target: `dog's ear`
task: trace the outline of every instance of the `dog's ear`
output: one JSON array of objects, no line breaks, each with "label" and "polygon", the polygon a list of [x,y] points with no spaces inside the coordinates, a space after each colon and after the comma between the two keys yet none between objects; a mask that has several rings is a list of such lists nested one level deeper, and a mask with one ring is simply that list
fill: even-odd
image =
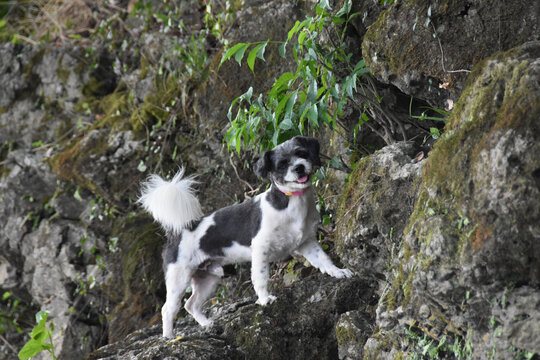
[{"label": "dog's ear", "polygon": [[261,158],[255,163],[254,170],[255,174],[259,177],[263,179],[267,177],[269,172],[272,171],[272,160],[273,152],[274,151],[270,150],[265,152]]},{"label": "dog's ear", "polygon": [[309,159],[313,165],[317,166],[321,166],[320,155],[320,145],[318,139],[312,137],[296,136],[295,139],[299,145],[308,150],[309,154]]}]

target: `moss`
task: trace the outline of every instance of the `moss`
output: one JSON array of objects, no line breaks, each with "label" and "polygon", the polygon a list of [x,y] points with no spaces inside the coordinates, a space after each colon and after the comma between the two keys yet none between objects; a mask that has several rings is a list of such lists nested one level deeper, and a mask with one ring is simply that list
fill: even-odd
[{"label": "moss", "polygon": [[365,352],[364,357],[365,360],[375,360],[381,358],[380,354],[386,352],[390,352],[394,348],[399,348],[399,339],[396,335],[391,332],[387,332],[383,330],[375,332],[371,337],[377,340],[377,345],[375,348]]},{"label": "moss", "polygon": [[130,123],[127,119],[131,110],[131,104],[129,100],[129,91],[124,89],[120,88],[106,96],[101,100],[99,105],[103,112],[103,114],[96,121],[93,125],[93,128],[99,129],[103,128],[107,128],[114,132],[129,130],[132,130]]},{"label": "moss", "polygon": [[61,80],[64,86],[67,82],[69,78],[69,76],[71,72],[69,69],[63,67],[62,65],[65,53],[61,53],[60,57],[58,60],[58,66],[56,70],[56,74],[59,79]]},{"label": "moss", "polygon": [[112,234],[113,237],[117,237],[120,245],[121,251],[125,254],[122,258],[123,262],[123,279],[125,296],[130,296],[137,293],[142,292],[146,294],[151,294],[163,286],[161,267],[161,251],[163,242],[158,235],[158,226],[146,216],[137,216],[133,218],[123,218],[116,221]]},{"label": "moss", "polygon": [[158,307],[162,302],[165,293],[161,259],[162,239],[157,235],[158,227],[148,216],[137,215],[132,218],[128,216],[117,218],[114,223],[110,239],[117,239],[117,250],[107,255],[106,259],[108,267],[115,267],[114,273],[121,274],[121,277],[111,278],[108,284],[103,289],[110,298],[119,301],[118,305],[114,308],[109,317],[111,332],[115,339],[120,339],[142,326],[150,326],[158,322],[160,317]]},{"label": "moss", "polygon": [[[345,188],[341,197],[341,200],[337,210],[337,219],[339,219],[340,225],[338,229],[338,234],[337,239],[341,239],[346,234],[351,232],[355,223],[355,213],[353,210],[358,204],[359,199],[361,198],[366,191],[368,184],[363,175],[363,174],[368,172],[370,161],[369,163],[369,157],[359,161],[353,171],[349,176],[349,182]],[[339,249],[339,240],[337,244]]]},{"label": "moss", "polygon": [[54,172],[56,173],[66,180],[70,181],[74,181],[82,185],[96,194],[102,194],[103,192],[98,189],[97,185],[92,182],[82,175],[81,170],[82,165],[87,158],[87,156],[98,154],[101,147],[104,146],[102,142],[98,142],[93,147],[82,146],[80,139],[72,139],[71,145],[64,151],[58,155],[49,159],[49,163]]},{"label": "moss", "polygon": [[349,344],[355,344],[360,347],[365,341],[365,334],[362,333],[362,331],[353,325],[351,325],[352,321],[348,320],[344,325],[337,324],[335,330],[336,338],[339,346],[346,346]]},{"label": "moss", "polygon": [[148,76],[149,70],[151,67],[149,62],[146,56],[140,56],[140,67],[139,65],[140,71],[139,76],[139,80],[143,80],[144,79]]}]

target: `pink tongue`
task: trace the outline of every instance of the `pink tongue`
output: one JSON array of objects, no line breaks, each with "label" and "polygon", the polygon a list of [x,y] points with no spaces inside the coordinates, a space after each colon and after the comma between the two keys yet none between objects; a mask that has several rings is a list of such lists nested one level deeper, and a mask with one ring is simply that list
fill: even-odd
[{"label": "pink tongue", "polygon": [[297,182],[301,183],[305,183],[308,179],[308,176],[304,176],[302,177],[297,179]]}]

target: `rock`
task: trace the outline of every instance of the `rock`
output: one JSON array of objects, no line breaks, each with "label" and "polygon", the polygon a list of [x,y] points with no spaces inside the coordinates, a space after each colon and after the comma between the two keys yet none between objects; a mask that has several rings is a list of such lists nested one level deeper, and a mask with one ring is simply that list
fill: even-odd
[{"label": "rock", "polygon": [[431,3],[427,1],[405,2],[395,2],[386,10],[381,13],[377,21],[370,26],[363,40],[362,50],[366,63],[374,75],[383,82],[393,84],[407,94],[426,100],[433,106],[445,108],[447,99],[456,101],[464,87],[468,73],[476,63],[498,51],[504,51],[531,40],[539,40],[539,3],[531,2],[525,4],[503,3],[494,0],[486,1],[469,1],[461,0],[449,3]]},{"label": "rock", "polygon": [[24,72],[24,68],[29,59],[32,52],[30,46],[25,46],[9,44],[2,44],[0,47],[0,81],[3,85],[0,89],[0,109],[7,107],[17,96],[17,94],[24,90],[29,85],[22,75]]},{"label": "rock", "polygon": [[[244,359],[241,352],[227,344],[224,340],[217,337],[212,337],[200,330],[192,329],[185,335],[175,340],[162,339],[160,327],[155,326],[154,327],[141,329],[131,334],[120,342],[111,344],[101,348],[90,355],[90,359],[118,360],[123,359],[161,359],[165,360],[182,359],[199,359],[204,360],[233,359]],[[193,324],[193,328],[197,326]]]},{"label": "rock", "polygon": [[[85,319],[84,302],[74,301],[72,290],[68,283],[76,283],[81,276],[77,268],[77,253],[71,252],[69,244],[79,241],[83,234],[77,233],[78,229],[70,227],[68,223],[50,223],[44,220],[37,230],[24,237],[22,245],[23,254],[26,254],[23,281],[30,290],[33,299],[42,305],[41,309],[49,311],[50,317],[54,323],[53,340],[55,353],[62,358],[68,359],[76,357],[76,353],[87,354],[95,345],[95,341],[102,333],[102,328],[97,319]],[[50,357],[43,353],[38,357],[44,359]],[[88,339],[81,343],[80,339]],[[89,270],[87,274],[93,274]],[[94,314],[87,312],[89,316]]]},{"label": "rock", "polygon": [[359,161],[355,169],[349,178],[349,182],[343,193],[337,216],[337,236],[335,241],[338,253],[343,263],[352,269],[361,272],[367,269],[382,276],[398,251],[406,221],[412,212],[417,191],[421,182],[419,177],[423,162],[410,163],[416,151],[413,142],[401,142],[384,148],[370,156]]},{"label": "rock", "polygon": [[338,343],[338,353],[339,359],[345,360],[362,359],[364,351],[363,348],[368,337],[366,335],[372,331],[372,318],[365,313],[355,310],[344,313],[340,316],[336,325],[336,336]]},{"label": "rock", "polygon": [[[156,327],[135,332],[118,343],[109,345],[96,351],[91,355],[91,359],[126,359],[165,358],[169,356],[176,358],[189,358],[189,356],[198,356],[203,359],[227,358],[236,359],[258,359],[262,357],[273,359],[338,359],[338,341],[335,334],[339,335],[342,342],[352,341],[353,337],[366,338],[370,328],[371,316],[368,310],[375,300],[372,285],[358,278],[335,280],[321,273],[295,282],[290,288],[282,288],[276,292],[277,300],[264,308],[255,304],[255,297],[246,298],[237,302],[211,306],[210,313],[215,323],[207,333],[189,316],[177,322],[175,329],[180,339],[170,342],[160,336],[160,328]],[[344,331],[343,326],[335,330],[334,325],[341,314],[345,314],[342,323],[351,322],[355,328],[352,333]]]},{"label": "rock", "polygon": [[[290,53],[286,59],[279,56],[278,47],[270,45],[265,49],[265,61],[256,60],[254,75],[244,61],[241,66],[232,59],[223,63],[218,71],[221,54],[217,54],[210,65],[212,69],[206,82],[196,90],[197,102],[200,117],[207,121],[197,123],[200,130],[209,132],[220,139],[224,136],[224,128],[228,125],[227,113],[232,100],[244,93],[252,86],[254,97],[270,89],[276,79],[286,71],[294,71],[296,67]],[[290,1],[280,0],[267,2],[261,1],[253,1],[237,14],[237,24],[231,28],[229,37],[233,43],[265,41],[286,41],[288,31],[292,28],[296,20],[302,19],[301,5]],[[279,18],[283,20],[274,21]]]},{"label": "rock", "polygon": [[[81,358],[100,347],[90,358],[114,359],[194,358],[391,359],[415,355],[414,333],[436,343],[444,338],[472,346],[477,357],[538,354],[540,268],[537,263],[539,172],[538,158],[538,43],[530,43],[482,62],[491,49],[507,49],[538,34],[534,1],[522,7],[478,1],[431,5],[430,25],[423,27],[429,5],[421,2],[393,2],[390,6],[354,1],[352,11],[361,13],[350,22],[346,41],[359,59],[361,38],[370,25],[362,50],[376,77],[437,105],[459,96],[466,74],[441,71],[439,41],[444,49],[446,71],[479,63],[440,141],[426,160],[413,157],[419,150],[410,142],[395,143],[360,161],[352,173],[334,173],[327,183],[338,206],[336,233],[327,225],[330,254],[355,270],[357,278],[338,280],[319,274],[295,259],[284,283],[274,282],[278,301],[264,308],[255,305],[249,282],[249,266],[235,267],[238,277],[226,277],[209,313],[217,322],[206,332],[188,316],[177,320],[176,332],[184,337],[172,342],[161,338],[159,309],[165,297],[160,255],[163,239],[157,226],[135,205],[140,181],[152,171],[171,176],[181,164],[198,175],[200,200],[206,213],[254,194],[249,184],[259,184],[249,167],[253,153],[232,158],[223,148],[222,136],[228,122],[226,115],[231,100],[253,85],[255,94],[266,91],[280,74],[295,68],[292,58],[282,59],[272,43],[266,48],[266,63],[256,59],[255,73],[231,60],[218,67],[221,57],[218,40],[207,37],[200,72],[191,77],[175,77],[186,62],[178,54],[208,28],[201,24],[205,9],[198,2],[174,1],[165,5],[180,12],[185,28],[165,32],[159,17],[144,18],[145,9],[120,16],[138,46],[117,51],[112,47],[82,48],[90,38],[60,46],[0,44],[0,218],[0,291],[9,291],[29,310],[18,319],[28,334],[36,311],[50,310],[56,355],[63,359]],[[282,39],[311,3],[251,0],[234,15],[236,20],[225,32],[232,43]],[[361,109],[345,108],[341,132],[320,135],[328,155],[348,150]],[[377,102],[399,120],[410,118],[410,99],[388,85],[377,94]],[[375,56],[395,44],[416,49],[411,53],[401,51]],[[396,42],[393,29],[408,29],[417,20],[417,28]],[[369,140],[370,133],[359,130],[358,140],[381,148],[383,143]],[[26,335],[7,335],[8,342],[20,349]],[[0,360],[15,355],[1,341]],[[416,134],[418,123],[404,120],[407,132]],[[351,153],[344,161],[351,167],[360,154]],[[455,27],[466,29],[466,37],[455,39]],[[151,0],[152,11],[163,8],[163,2]],[[482,21],[486,28],[504,31],[477,31]],[[276,277],[283,275],[283,265],[277,265]],[[403,63],[390,61],[404,53]],[[337,10],[343,1],[330,4]]]},{"label": "rock", "polygon": [[[394,280],[378,309],[377,325],[382,325],[398,306],[402,306],[404,317],[398,324],[374,336],[379,341],[400,338],[404,344],[408,336],[404,331],[407,326],[437,342],[445,334],[468,346],[472,355],[482,358],[494,356],[511,359],[517,352],[538,353],[538,343],[525,334],[539,334],[536,325],[540,266],[536,260],[540,255],[537,245],[540,213],[536,201],[540,194],[538,183],[540,159],[537,155],[540,151],[538,120],[540,112],[540,42],[531,42],[483,61],[474,70],[441,139],[435,145],[423,167],[421,189],[408,225],[404,231],[404,242],[392,269]],[[388,346],[370,347],[370,358],[383,358],[389,354]],[[393,343],[392,350],[407,351],[402,345]],[[518,314],[531,314],[525,318]]]}]

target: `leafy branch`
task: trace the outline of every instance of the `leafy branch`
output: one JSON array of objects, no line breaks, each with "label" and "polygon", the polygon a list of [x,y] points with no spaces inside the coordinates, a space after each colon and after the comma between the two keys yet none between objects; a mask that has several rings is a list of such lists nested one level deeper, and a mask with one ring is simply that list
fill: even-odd
[{"label": "leafy branch", "polygon": [[[54,349],[52,337],[52,331],[54,330],[54,326],[51,321],[48,328],[47,325],[47,320],[49,313],[46,311],[39,311],[36,315],[36,319],[37,325],[35,326],[30,334],[30,339],[19,352],[18,355],[19,360],[25,360],[30,358],[45,350],[51,354],[53,360],[57,359],[54,353]],[[46,342],[48,339],[49,343]]]},{"label": "leafy branch", "polygon": [[[360,79],[370,73],[364,61],[352,62],[352,54],[347,52],[344,43],[344,38],[347,25],[358,13],[351,13],[352,2],[348,1],[333,15],[329,13],[330,7],[328,1],[319,1],[315,9],[316,15],[295,23],[288,33],[286,41],[267,41],[235,44],[222,57],[220,66],[226,61],[233,58],[241,65],[247,53],[247,65],[254,74],[254,68],[257,57],[264,61],[264,54],[268,45],[278,45],[279,55],[284,58],[290,47],[297,66],[296,71],[283,73],[275,82],[267,94],[254,96],[252,87],[245,93],[233,100],[227,115],[231,123],[225,137],[229,150],[241,151],[242,146],[247,147],[257,144],[263,149],[271,148],[282,141],[295,135],[305,134],[324,125],[332,129],[336,127],[339,116],[343,115],[343,107],[357,92]],[[336,30],[337,45],[329,40],[329,29]],[[330,25],[342,25],[342,31],[338,32],[336,27]]]},{"label": "leafy branch", "polygon": [[[345,1],[342,7],[333,13],[328,1],[320,0],[315,7],[315,15],[295,23],[288,33],[285,41],[266,41],[236,44],[227,50],[221,59],[220,66],[229,59],[233,59],[241,65],[247,54],[247,65],[255,75],[255,65],[257,57],[264,61],[265,50],[270,46],[278,46],[279,55],[285,59],[288,51],[292,52],[296,67],[296,71],[283,73],[275,80],[271,89],[265,94],[254,95],[252,88],[232,101],[227,115],[230,123],[224,139],[229,150],[241,151],[242,147],[251,148],[257,144],[260,150],[268,149],[293,136],[306,134],[324,127],[334,130],[339,126],[343,129],[348,142],[364,152],[369,153],[371,149],[358,142],[358,135],[362,127],[366,127],[388,144],[401,140],[408,140],[403,122],[393,112],[388,110],[377,90],[377,86],[363,60],[353,60],[353,54],[349,52],[345,43],[345,35],[349,22],[359,14],[352,11],[352,1]],[[351,132],[340,120],[345,106],[353,109],[358,118],[356,125]]]}]

